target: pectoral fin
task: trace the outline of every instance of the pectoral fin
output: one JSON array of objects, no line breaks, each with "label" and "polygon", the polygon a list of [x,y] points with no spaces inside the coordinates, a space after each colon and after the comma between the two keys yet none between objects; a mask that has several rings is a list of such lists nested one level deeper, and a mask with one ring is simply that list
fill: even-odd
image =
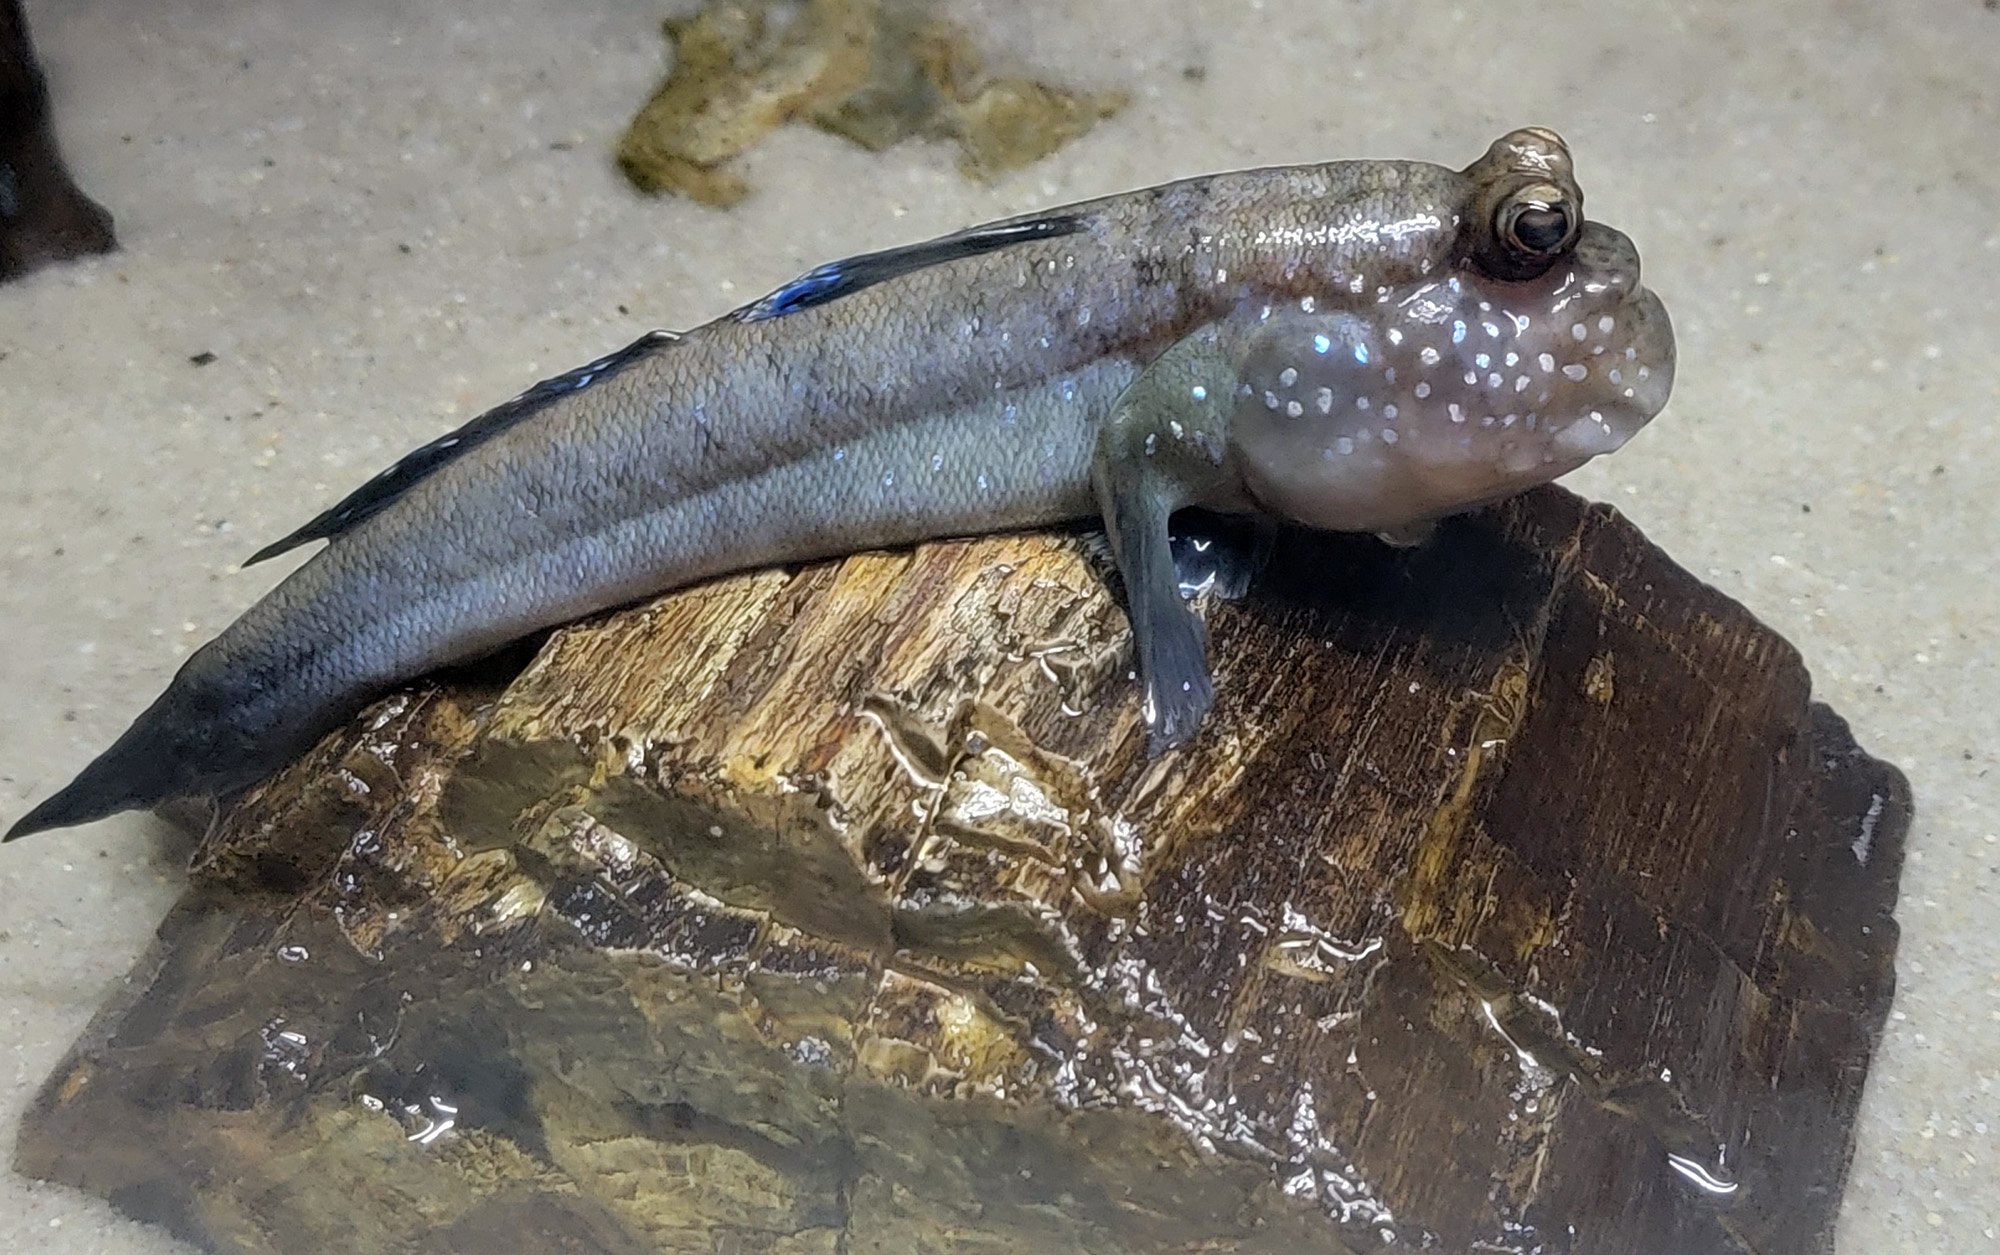
[{"label": "pectoral fin", "polygon": [[1409,523],[1397,528],[1377,532],[1378,539],[1391,547],[1400,548],[1414,548],[1427,542],[1437,529],[1436,520],[1427,519],[1421,521]]},{"label": "pectoral fin", "polygon": [[1209,596],[1225,601],[1241,600],[1268,562],[1276,544],[1277,526],[1261,515],[1229,516],[1189,513],[1176,518],[1171,541],[1178,587],[1183,597]]},{"label": "pectoral fin", "polygon": [[1210,500],[1226,479],[1227,428],[1234,374],[1218,328],[1204,328],[1177,343],[1144,371],[1120,397],[1101,432],[1094,469],[1095,486],[1125,590],[1144,697],[1142,707],[1149,734],[1149,751],[1156,754],[1186,741],[1195,733],[1214,701],[1203,626],[1183,598],[1168,524],[1176,509]]}]

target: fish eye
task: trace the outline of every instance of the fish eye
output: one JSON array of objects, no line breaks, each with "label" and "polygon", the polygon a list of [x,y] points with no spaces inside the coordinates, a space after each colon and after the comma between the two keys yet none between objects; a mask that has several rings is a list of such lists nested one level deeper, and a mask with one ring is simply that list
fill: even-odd
[{"label": "fish eye", "polygon": [[1547,207],[1525,206],[1511,216],[1506,228],[1511,243],[1523,251],[1537,253],[1547,253],[1557,251],[1568,235],[1570,227],[1566,206],[1557,205]]},{"label": "fish eye", "polygon": [[1573,243],[1580,227],[1579,215],[1561,190],[1547,183],[1526,187],[1503,202],[1494,221],[1495,234],[1504,247],[1525,262],[1550,260]]}]

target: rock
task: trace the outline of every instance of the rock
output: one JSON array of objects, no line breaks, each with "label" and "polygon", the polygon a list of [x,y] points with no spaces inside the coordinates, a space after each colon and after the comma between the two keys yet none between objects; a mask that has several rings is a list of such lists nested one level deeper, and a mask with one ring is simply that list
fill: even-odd
[{"label": "rock", "polygon": [[940,16],[938,0],[705,0],[692,15],[668,19],[663,29],[674,50],[672,71],[634,118],[618,145],[618,166],[641,192],[680,194],[712,207],[729,208],[749,195],[749,186],[730,165],[786,122],[801,121],[877,152],[914,137],[953,141],[960,147],[959,169],[981,183],[1050,155],[1129,104],[1127,92],[1068,89],[1027,77],[990,74],[969,33]]},{"label": "rock", "polygon": [[16,1151],[20,1171],[86,1187],[216,1250],[925,1252],[1452,1251],[1829,1252],[1861,1087],[1893,990],[1894,898],[1910,799],[1900,774],[1860,752],[1783,641],[1673,564],[1616,515],[1552,488],[1447,527],[1421,548],[1293,533],[1248,602],[1208,608],[1221,702],[1195,746],[1144,762],[1122,616],[1080,536],[1007,536],[726,579],[553,635],[517,677],[457,677],[389,699],[221,817],[151,957],[43,1088]]}]

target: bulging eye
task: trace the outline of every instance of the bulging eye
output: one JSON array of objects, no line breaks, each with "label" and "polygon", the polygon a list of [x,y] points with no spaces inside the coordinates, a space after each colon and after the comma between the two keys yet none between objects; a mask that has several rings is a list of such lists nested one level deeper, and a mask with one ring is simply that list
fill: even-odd
[{"label": "bulging eye", "polygon": [[1546,207],[1523,206],[1512,217],[1506,228],[1510,243],[1526,252],[1549,253],[1558,251],[1570,233],[1570,219],[1566,206],[1555,205]]},{"label": "bulging eye", "polygon": [[1580,214],[1561,189],[1547,183],[1525,187],[1501,203],[1494,224],[1495,234],[1505,249],[1516,254],[1522,262],[1548,261],[1573,243],[1580,229]]}]

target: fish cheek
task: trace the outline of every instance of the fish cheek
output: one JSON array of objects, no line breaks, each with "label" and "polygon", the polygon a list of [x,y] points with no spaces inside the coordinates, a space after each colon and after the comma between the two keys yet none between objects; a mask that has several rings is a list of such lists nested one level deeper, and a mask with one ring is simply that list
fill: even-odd
[{"label": "fish cheek", "polygon": [[1353,314],[1298,315],[1267,321],[1248,338],[1238,365],[1237,397],[1231,421],[1231,442],[1247,491],[1265,511],[1290,521],[1331,530],[1371,530],[1393,506],[1387,502],[1401,469],[1396,447],[1404,435],[1393,389],[1385,385],[1378,347],[1368,326]]}]

